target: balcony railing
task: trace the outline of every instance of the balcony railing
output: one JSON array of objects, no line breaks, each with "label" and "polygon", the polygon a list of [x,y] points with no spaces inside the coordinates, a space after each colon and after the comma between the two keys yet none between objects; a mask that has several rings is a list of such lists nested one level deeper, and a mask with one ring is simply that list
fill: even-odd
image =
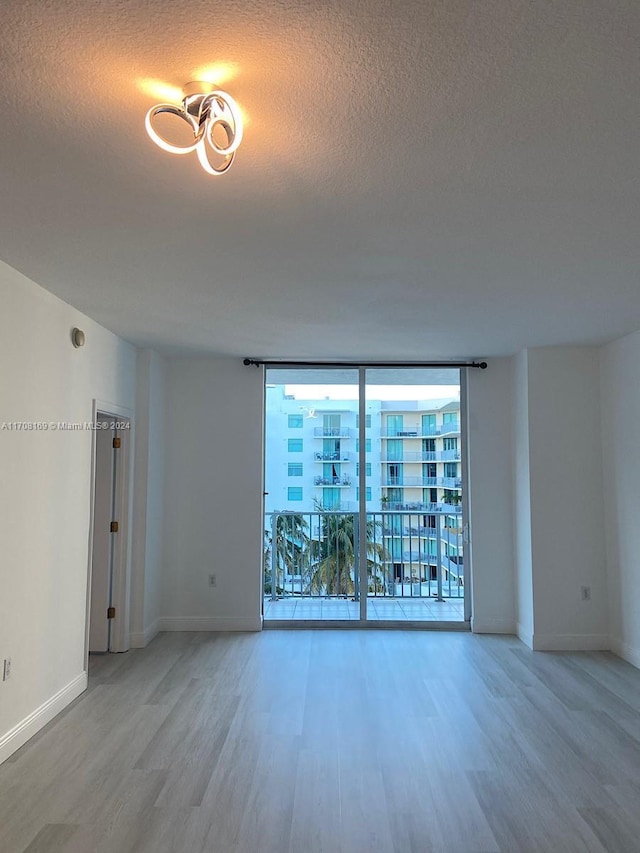
[{"label": "balcony railing", "polygon": [[314,461],[320,462],[331,461],[338,462],[336,461],[344,462],[351,461],[351,454],[348,452],[314,452]]},{"label": "balcony railing", "polygon": [[[274,599],[292,596],[360,599],[360,519],[357,510],[345,511],[344,504],[341,512],[335,508],[299,513],[289,511],[267,513],[265,528],[265,593]],[[367,556],[367,597],[463,599],[464,588],[462,528],[447,526],[446,517],[459,512],[458,508],[435,510],[433,505],[428,505],[436,527],[422,525],[422,510],[389,510],[367,513],[366,522]]]},{"label": "balcony railing", "polygon": [[346,477],[328,477],[316,476],[313,481],[315,486],[349,487],[352,485],[350,478]]},{"label": "balcony railing", "polygon": [[432,426],[419,424],[413,425],[405,425],[401,428],[388,428],[381,433],[383,438],[417,438],[447,435],[460,433],[460,426],[459,421],[453,421]]},{"label": "balcony railing", "polygon": [[439,530],[438,526],[428,526],[424,525],[420,526],[398,528],[383,527],[383,535],[396,538],[401,535],[405,538],[436,538],[440,532],[441,537],[448,541],[453,542],[453,537],[463,533],[462,527],[455,525],[448,525],[446,521],[443,529]]},{"label": "balcony railing", "polygon": [[393,454],[393,458],[386,455],[385,446],[383,445],[381,457],[383,462],[388,463],[435,462],[461,461],[461,452],[456,450],[438,451],[405,451],[400,455]]},{"label": "balcony railing", "polygon": [[345,427],[314,427],[314,437],[337,438],[350,438],[352,433],[351,428]]},{"label": "balcony railing", "polygon": [[387,502],[387,509],[414,513],[418,512],[420,513],[437,514],[441,513],[446,514],[461,514],[463,508],[458,504],[452,504],[441,502],[432,502],[428,503],[414,502],[403,503],[401,502]]},{"label": "balcony railing", "polygon": [[386,477],[381,485],[391,487],[440,487],[450,489],[458,489],[462,488],[462,482],[461,478],[436,477],[423,477],[406,475],[395,477]]}]

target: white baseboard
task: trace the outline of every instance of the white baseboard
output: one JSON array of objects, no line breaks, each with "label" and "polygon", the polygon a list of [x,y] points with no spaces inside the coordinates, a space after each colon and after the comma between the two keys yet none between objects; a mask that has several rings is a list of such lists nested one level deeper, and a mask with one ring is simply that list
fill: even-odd
[{"label": "white baseboard", "polygon": [[151,642],[161,629],[161,620],[157,619],[142,632],[134,632],[130,633],[130,648],[144,648]]},{"label": "white baseboard", "polygon": [[640,669],[640,648],[632,646],[624,642],[619,638],[611,637],[610,648],[614,653],[634,666]]},{"label": "white baseboard", "polygon": [[0,738],[0,764],[22,746],[87,688],[87,672],[84,671],[20,722]]},{"label": "white baseboard", "polygon": [[262,631],[262,616],[252,617],[164,617],[159,620],[159,631],[170,631],[174,632],[185,631]]},{"label": "white baseboard", "polygon": [[529,630],[525,630],[521,623],[516,623],[516,634],[521,641],[530,648],[533,649],[533,634]]},{"label": "white baseboard", "polygon": [[516,627],[513,622],[507,620],[493,619],[486,619],[471,617],[471,629],[473,633],[500,634],[507,634],[512,635],[516,634]]},{"label": "white baseboard", "polygon": [[550,634],[546,635],[534,634],[532,647],[534,650],[549,651],[584,651],[609,650],[611,646],[609,636],[605,634]]}]

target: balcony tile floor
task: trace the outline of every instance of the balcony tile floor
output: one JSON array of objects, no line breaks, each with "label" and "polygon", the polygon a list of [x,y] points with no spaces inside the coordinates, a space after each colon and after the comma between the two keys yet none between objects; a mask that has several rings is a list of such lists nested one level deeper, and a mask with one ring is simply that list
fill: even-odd
[{"label": "balcony tile floor", "polygon": [[[464,622],[464,605],[462,599],[450,599],[440,602],[432,598],[418,599],[404,598],[379,598],[369,597],[368,602],[368,614],[370,619],[382,621],[429,621],[434,622],[453,621]],[[359,602],[343,599],[306,598],[296,596],[273,601],[266,596],[264,602],[264,620],[359,620]]]}]

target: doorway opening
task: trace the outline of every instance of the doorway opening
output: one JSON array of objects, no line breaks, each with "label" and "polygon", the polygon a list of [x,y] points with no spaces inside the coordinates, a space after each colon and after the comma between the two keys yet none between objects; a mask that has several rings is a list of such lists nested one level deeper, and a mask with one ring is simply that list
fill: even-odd
[{"label": "doorway opening", "polygon": [[94,454],[91,533],[88,588],[87,626],[86,639],[87,655],[126,651],[129,645],[127,582],[130,496],[129,481],[131,444],[130,435],[131,417],[99,409],[94,419]]},{"label": "doorway opening", "polygon": [[266,627],[290,623],[385,624],[469,627],[468,572],[464,557],[465,519],[463,505],[464,407],[460,371],[454,368],[319,368],[266,369],[264,617]]}]

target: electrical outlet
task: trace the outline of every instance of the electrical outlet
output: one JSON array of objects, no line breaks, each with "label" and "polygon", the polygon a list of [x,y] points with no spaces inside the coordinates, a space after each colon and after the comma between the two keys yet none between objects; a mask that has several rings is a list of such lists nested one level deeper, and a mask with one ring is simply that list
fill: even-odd
[{"label": "electrical outlet", "polygon": [[208,583],[209,587],[215,587],[216,585],[216,575],[214,574],[209,574],[208,579]]},{"label": "electrical outlet", "polygon": [[581,601],[587,601],[591,600],[591,590],[590,586],[581,586],[580,590],[581,596]]},{"label": "electrical outlet", "polygon": [[7,681],[11,675],[11,658],[5,658],[3,666],[3,681]]}]

